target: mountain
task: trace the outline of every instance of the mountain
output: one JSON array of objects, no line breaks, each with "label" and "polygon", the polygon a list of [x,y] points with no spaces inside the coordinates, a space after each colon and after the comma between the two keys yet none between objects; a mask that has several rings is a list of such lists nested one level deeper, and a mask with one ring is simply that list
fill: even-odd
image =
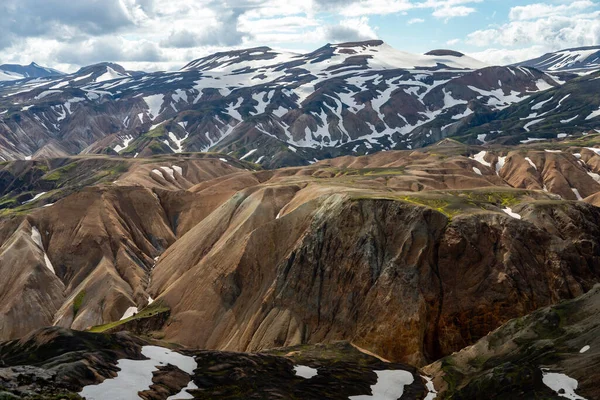
[{"label": "mountain", "polygon": [[52,77],[64,75],[64,73],[53,69],[40,66],[34,62],[28,65],[4,64],[0,65],[0,81],[7,80],[18,80],[28,78],[39,78]]},{"label": "mountain", "polygon": [[600,46],[591,46],[587,47],[573,48],[545,54],[540,57],[515,64],[518,66],[531,67],[547,72],[584,74],[600,70]]},{"label": "mountain", "polygon": [[379,40],[325,46],[306,55],[278,52],[266,47],[218,53],[191,62],[180,71],[139,74],[106,64],[84,68],[74,75],[38,81],[0,84],[0,157],[8,160],[57,154],[67,155],[96,153],[133,156],[212,150],[239,156],[267,167],[306,165],[314,160],[350,154],[365,154],[381,150],[414,148],[433,143],[453,133],[476,114],[501,110],[536,93],[559,85],[552,77],[534,69],[511,67],[486,67],[483,63],[457,52],[437,50],[422,56],[396,50]]},{"label": "mountain", "polygon": [[539,141],[566,140],[600,132],[600,97],[597,93],[600,89],[600,70],[571,80],[562,85],[532,96],[529,100],[510,106],[503,110],[491,113],[484,113],[461,127],[455,134],[461,140],[471,143],[497,143],[510,144],[527,143]]}]

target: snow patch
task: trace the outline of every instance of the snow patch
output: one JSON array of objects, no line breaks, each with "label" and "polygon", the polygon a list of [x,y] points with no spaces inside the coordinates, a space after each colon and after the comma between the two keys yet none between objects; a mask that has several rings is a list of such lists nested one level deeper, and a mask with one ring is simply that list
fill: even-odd
[{"label": "snow patch", "polygon": [[48,192],[42,192],[36,195],[31,199],[24,202],[21,204],[26,204],[31,203],[35,201],[47,193]]},{"label": "snow patch", "polygon": [[35,244],[37,244],[40,249],[41,249],[44,255],[45,264],[48,269],[55,275],[55,271],[52,264],[45,251],[42,240],[41,235],[37,227],[33,226],[32,225],[31,237]]},{"label": "snow patch", "polygon": [[144,102],[147,104],[149,110],[151,115],[152,115],[153,119],[159,116],[160,115],[160,111],[164,100],[164,96],[161,94],[156,94],[158,95],[154,95],[143,97]]},{"label": "snow patch", "polygon": [[136,307],[129,307],[120,319],[120,321],[124,320],[133,316],[138,313],[138,308]]},{"label": "snow patch", "polygon": [[525,157],[525,160],[528,161],[529,164],[536,170],[537,170],[537,167],[529,157]]},{"label": "snow patch", "polygon": [[310,379],[313,377],[318,375],[318,370],[307,366],[303,366],[299,365],[298,366],[294,366],[294,370],[296,375],[306,379]]},{"label": "snow patch", "polygon": [[[118,400],[124,400],[139,399],[138,392],[146,390],[152,385],[153,372],[156,371],[158,366],[163,366],[169,364],[176,366],[183,371],[191,375],[198,366],[193,357],[186,356],[168,349],[155,346],[142,346],[142,353],[149,360],[133,360],[123,359],[118,361],[117,366],[120,370],[115,378],[104,380],[101,384],[87,386],[79,393],[81,397],[85,397],[88,400],[101,400],[105,399]],[[184,390],[196,388],[192,385],[188,385],[181,393],[171,398],[190,398],[192,397],[181,397],[188,394]]]},{"label": "snow patch", "polygon": [[243,160],[255,153],[258,149],[252,149],[239,159],[242,160]]},{"label": "snow patch", "polygon": [[516,219],[519,219],[519,221],[522,217],[517,213],[513,212],[511,208],[509,207],[507,207],[503,209],[504,212],[510,216]]},{"label": "snow patch", "polygon": [[600,116],[600,107],[599,109],[593,112],[585,118],[587,119],[585,120],[590,120],[592,119]]},{"label": "snow patch", "polygon": [[585,353],[586,352],[590,349],[590,346],[589,345],[585,345],[579,352],[581,354]]},{"label": "snow patch", "polygon": [[371,386],[371,395],[366,395],[350,396],[349,400],[365,400],[369,399],[382,400],[396,400],[402,396],[404,391],[404,386],[411,385],[414,381],[414,377],[410,372],[401,370],[385,370],[383,371],[375,371],[378,377],[377,383]]},{"label": "snow patch", "polygon": [[428,389],[428,393],[424,400],[434,400],[437,396],[437,392],[433,383],[432,378],[425,376],[421,376],[426,382],[426,388]]},{"label": "snow patch", "polygon": [[123,140],[123,144],[121,146],[120,144],[116,145],[113,149],[115,152],[119,153],[123,150],[127,148],[132,141],[134,140],[133,136],[129,135],[124,136],[126,137],[120,138]]},{"label": "snow patch", "polygon": [[542,370],[543,377],[542,380],[545,385],[554,391],[560,396],[568,399],[581,400],[586,400],[585,398],[578,395],[575,392],[578,386],[578,381],[564,374],[559,373],[549,372],[543,368]]},{"label": "snow patch", "polygon": [[485,166],[491,167],[491,163],[485,161],[485,157],[487,153],[486,151],[482,151],[469,158],[471,158],[476,161]]},{"label": "snow patch", "polygon": [[173,180],[175,180],[174,174],[174,170],[172,168],[165,166],[161,166],[160,168]]}]

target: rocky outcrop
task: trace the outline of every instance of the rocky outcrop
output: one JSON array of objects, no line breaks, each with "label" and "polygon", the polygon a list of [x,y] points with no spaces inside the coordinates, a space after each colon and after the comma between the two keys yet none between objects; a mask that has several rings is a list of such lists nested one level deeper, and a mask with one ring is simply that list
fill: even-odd
[{"label": "rocky outcrop", "polygon": [[[196,367],[188,374],[172,363],[157,364],[148,382],[139,381],[142,377],[126,384],[144,388],[137,393],[142,399],[165,400],[170,396],[202,399],[224,398],[237,399],[275,399],[286,398],[319,399],[347,399],[351,396],[367,396],[373,393],[385,393],[411,400],[422,399],[428,391],[416,368],[406,365],[386,362],[360,351],[348,343],[340,342],[336,344],[273,349],[267,354],[250,354],[210,351],[180,350],[195,361]],[[118,378],[117,372],[124,375],[134,359],[143,362],[147,342],[127,334],[102,335],[52,328],[39,331],[20,341],[0,343],[0,359],[5,363],[0,366],[0,394],[5,398],[63,398],[76,399],[85,387]],[[167,348],[153,347],[164,352],[171,352]]]},{"label": "rocky outcrop", "polygon": [[[598,313],[600,302],[600,287],[596,286],[587,293],[575,299],[536,311],[530,315],[510,321],[469,347],[427,366],[424,371],[434,377],[433,381],[441,399],[476,399],[489,396],[500,399],[525,398],[561,398],[565,397],[595,399],[600,395],[597,383],[599,379],[597,365],[600,359],[598,338],[599,324]],[[561,374],[561,382],[576,380],[573,385],[563,386],[563,390],[553,390],[548,384],[545,377],[548,373]],[[567,393],[564,389],[570,387],[574,393]]]}]

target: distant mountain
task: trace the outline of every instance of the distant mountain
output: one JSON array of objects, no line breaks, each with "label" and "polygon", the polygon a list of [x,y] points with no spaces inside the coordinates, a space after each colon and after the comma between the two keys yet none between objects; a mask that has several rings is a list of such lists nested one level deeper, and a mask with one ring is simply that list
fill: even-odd
[{"label": "distant mountain", "polygon": [[518,66],[524,66],[536,68],[543,71],[554,72],[589,73],[600,69],[600,46],[593,46],[589,47],[583,47],[563,50],[543,55],[543,56],[516,64]]},{"label": "distant mountain", "polygon": [[64,73],[50,68],[43,67],[33,62],[29,65],[7,64],[0,65],[0,81],[7,80],[14,80],[28,78],[35,78],[52,77],[64,75]]},{"label": "distant mountain", "polygon": [[221,52],[192,61],[179,71],[148,73],[128,71],[116,64],[106,63],[85,67],[73,74],[39,80],[0,83],[0,157],[8,159],[65,154],[94,153],[119,154],[132,157],[166,153],[213,151],[228,153],[265,166],[304,165],[315,160],[349,154],[363,154],[390,149],[408,149],[431,144],[455,132],[476,114],[498,111],[558,84],[552,77],[534,69],[510,67],[488,67],[480,61],[451,50],[437,50],[421,55],[398,51],[379,40],[327,45],[307,54],[279,52],[267,47]]}]

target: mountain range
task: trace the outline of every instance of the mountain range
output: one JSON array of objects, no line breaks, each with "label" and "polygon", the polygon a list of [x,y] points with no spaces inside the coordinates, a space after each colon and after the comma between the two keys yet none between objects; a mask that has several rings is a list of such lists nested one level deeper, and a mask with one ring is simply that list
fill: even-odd
[{"label": "mountain range", "polygon": [[[129,157],[211,150],[231,154],[267,167],[306,165],[317,160],[349,154],[366,154],[381,150],[408,149],[426,146],[449,136],[471,143],[517,141],[577,134],[597,128],[594,112],[600,108],[597,97],[589,95],[597,84],[590,59],[588,75],[572,75],[566,84],[555,72],[555,65],[542,70],[533,67],[511,66],[490,67],[458,52],[442,50],[416,55],[398,51],[379,41],[325,45],[309,54],[281,53],[266,47],[218,53],[191,62],[179,71],[148,73],[127,70],[116,64],[104,63],[82,68],[74,74],[0,82],[0,157],[6,160],[88,154],[118,154]],[[542,112],[522,115],[527,104],[549,92],[564,93],[560,118],[551,125],[541,118],[547,107],[559,105],[549,102]],[[568,105],[578,97],[586,98],[585,109],[576,110]],[[584,64],[583,55],[572,58],[578,67]]]},{"label": "mountain range", "polygon": [[109,63],[91,65],[69,74],[0,81],[0,292],[0,399],[341,399],[592,399],[600,397],[600,134],[600,73],[579,57],[569,58],[571,66],[535,61],[537,66],[488,66],[458,52],[441,49],[418,55],[400,52],[379,41],[327,45],[308,54],[283,53],[264,47],[219,53],[190,62],[179,71],[146,73]]}]

